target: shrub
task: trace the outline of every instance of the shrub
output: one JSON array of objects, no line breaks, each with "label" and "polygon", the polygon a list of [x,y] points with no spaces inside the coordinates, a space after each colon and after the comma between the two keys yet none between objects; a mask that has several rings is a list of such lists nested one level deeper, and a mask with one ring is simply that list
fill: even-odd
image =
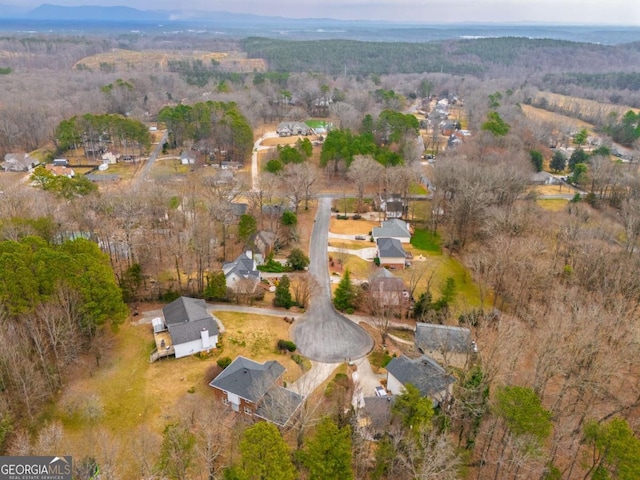
[{"label": "shrub", "polygon": [[277,347],[279,351],[286,351],[293,352],[295,351],[297,347],[294,342],[286,340],[280,339],[277,343]]},{"label": "shrub", "polygon": [[171,302],[179,298],[180,298],[181,294],[178,292],[170,289],[165,292],[161,294],[160,295],[160,300],[166,302]]},{"label": "shrub", "polygon": [[352,218],[354,219],[352,220],[358,220],[362,218],[361,215],[357,214],[354,214]]},{"label": "shrub", "polygon": [[227,367],[232,363],[232,359],[229,357],[221,357],[216,362],[218,366],[224,370]]},{"label": "shrub", "polygon": [[348,216],[346,215],[338,215],[335,217],[339,220],[348,220]]}]

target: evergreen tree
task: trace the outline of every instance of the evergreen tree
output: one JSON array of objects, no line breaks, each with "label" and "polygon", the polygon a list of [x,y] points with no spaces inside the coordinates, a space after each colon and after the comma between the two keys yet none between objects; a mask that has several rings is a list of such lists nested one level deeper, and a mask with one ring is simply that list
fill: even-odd
[{"label": "evergreen tree", "polygon": [[530,153],[531,161],[536,172],[541,172],[543,169],[543,156],[541,152],[534,150],[532,150],[528,153]]},{"label": "evergreen tree", "polygon": [[309,440],[302,454],[303,463],[309,471],[309,480],[353,480],[353,473],[351,463],[352,450],[350,426],[339,428],[332,419],[325,417],[320,422],[313,437]]},{"label": "evergreen tree", "polygon": [[595,450],[598,454],[593,456],[593,461],[589,471],[592,479],[605,479],[614,478],[622,480],[630,480],[640,478],[640,440],[634,436],[633,431],[624,419],[616,418],[603,425],[595,421],[586,422],[584,429],[584,442]]},{"label": "evergreen tree", "polygon": [[288,276],[284,275],[280,280],[276,288],[275,292],[274,305],[278,307],[283,307],[288,309],[294,304],[290,290],[290,281]]},{"label": "evergreen tree", "polygon": [[277,429],[273,424],[266,422],[260,422],[245,430],[240,445],[240,449],[242,461],[242,475],[231,478],[245,478],[249,480],[294,480],[296,476],[296,471],[290,456],[289,448]]},{"label": "evergreen tree", "polygon": [[586,152],[580,148],[577,148],[571,155],[569,159],[569,169],[573,172],[577,164],[586,164],[588,161],[588,156]]},{"label": "evergreen tree", "polygon": [[550,162],[550,168],[556,172],[564,171],[566,167],[567,159],[563,152],[557,149],[553,154],[552,158]]},{"label": "evergreen tree", "polygon": [[238,226],[238,234],[239,238],[245,242],[257,231],[257,223],[255,218],[251,215],[247,214],[242,214],[240,218]]},{"label": "evergreen tree", "polygon": [[356,293],[355,288],[350,279],[350,275],[348,270],[345,270],[343,277],[335,291],[333,303],[336,308],[340,311],[344,311],[355,308],[355,303]]},{"label": "evergreen tree", "polygon": [[414,385],[409,383],[405,387],[405,392],[397,397],[395,402],[392,407],[392,413],[400,417],[403,425],[407,428],[418,431],[420,427],[428,427],[433,416],[433,405],[430,399],[422,396],[421,392]]},{"label": "evergreen tree", "polygon": [[204,298],[208,300],[214,300],[223,301],[227,299],[227,291],[226,278],[223,271],[218,272],[210,274],[207,278],[207,284],[203,292]]}]

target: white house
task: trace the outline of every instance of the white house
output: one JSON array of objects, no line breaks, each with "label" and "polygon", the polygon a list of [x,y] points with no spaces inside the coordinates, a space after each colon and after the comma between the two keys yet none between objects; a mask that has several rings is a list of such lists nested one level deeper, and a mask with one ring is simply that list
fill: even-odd
[{"label": "white house", "polygon": [[222,268],[225,275],[227,287],[237,292],[244,293],[252,293],[257,286],[260,277],[256,263],[253,258],[253,253],[249,250],[243,253],[232,262],[225,263]]},{"label": "white house", "polygon": [[381,227],[376,227],[372,229],[372,235],[375,240],[382,238],[392,238],[396,239],[402,243],[409,243],[411,239],[411,235],[408,224],[401,220],[394,218],[395,219],[386,220],[381,223]]},{"label": "white house", "polygon": [[204,300],[185,297],[180,297],[163,308],[164,324],[159,318],[153,320],[154,335],[160,356],[173,353],[178,358],[217,348],[219,328],[216,319],[207,312]]}]

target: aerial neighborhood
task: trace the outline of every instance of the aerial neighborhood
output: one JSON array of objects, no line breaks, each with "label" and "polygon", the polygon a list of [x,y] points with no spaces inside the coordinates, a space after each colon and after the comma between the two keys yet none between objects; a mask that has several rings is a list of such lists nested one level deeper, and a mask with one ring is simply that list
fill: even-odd
[{"label": "aerial neighborhood", "polygon": [[496,35],[475,24],[436,33],[414,25],[338,24],[324,18],[316,31],[293,19],[225,13],[225,21],[201,11],[202,31],[191,13],[121,7],[68,7],[44,5],[31,10],[0,6],[0,91],[0,386],[0,478],[7,458],[45,454],[72,460],[73,479],[443,479],[640,479],[640,363],[637,313],[640,302],[640,77],[637,27],[587,32],[578,27],[496,27]]}]

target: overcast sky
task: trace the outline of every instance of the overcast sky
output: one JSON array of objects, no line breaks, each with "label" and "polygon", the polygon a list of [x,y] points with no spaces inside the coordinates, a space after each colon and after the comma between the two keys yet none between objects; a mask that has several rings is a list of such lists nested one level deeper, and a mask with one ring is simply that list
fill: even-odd
[{"label": "overcast sky", "polygon": [[370,0],[313,0],[309,1],[289,0],[95,0],[0,0],[0,4],[29,5],[38,6],[41,2],[62,5],[124,5],[141,9],[189,9],[212,10],[296,18],[325,17],[329,18],[425,22],[432,23],[470,22],[547,22],[567,24],[611,24],[640,26],[640,0]]}]

